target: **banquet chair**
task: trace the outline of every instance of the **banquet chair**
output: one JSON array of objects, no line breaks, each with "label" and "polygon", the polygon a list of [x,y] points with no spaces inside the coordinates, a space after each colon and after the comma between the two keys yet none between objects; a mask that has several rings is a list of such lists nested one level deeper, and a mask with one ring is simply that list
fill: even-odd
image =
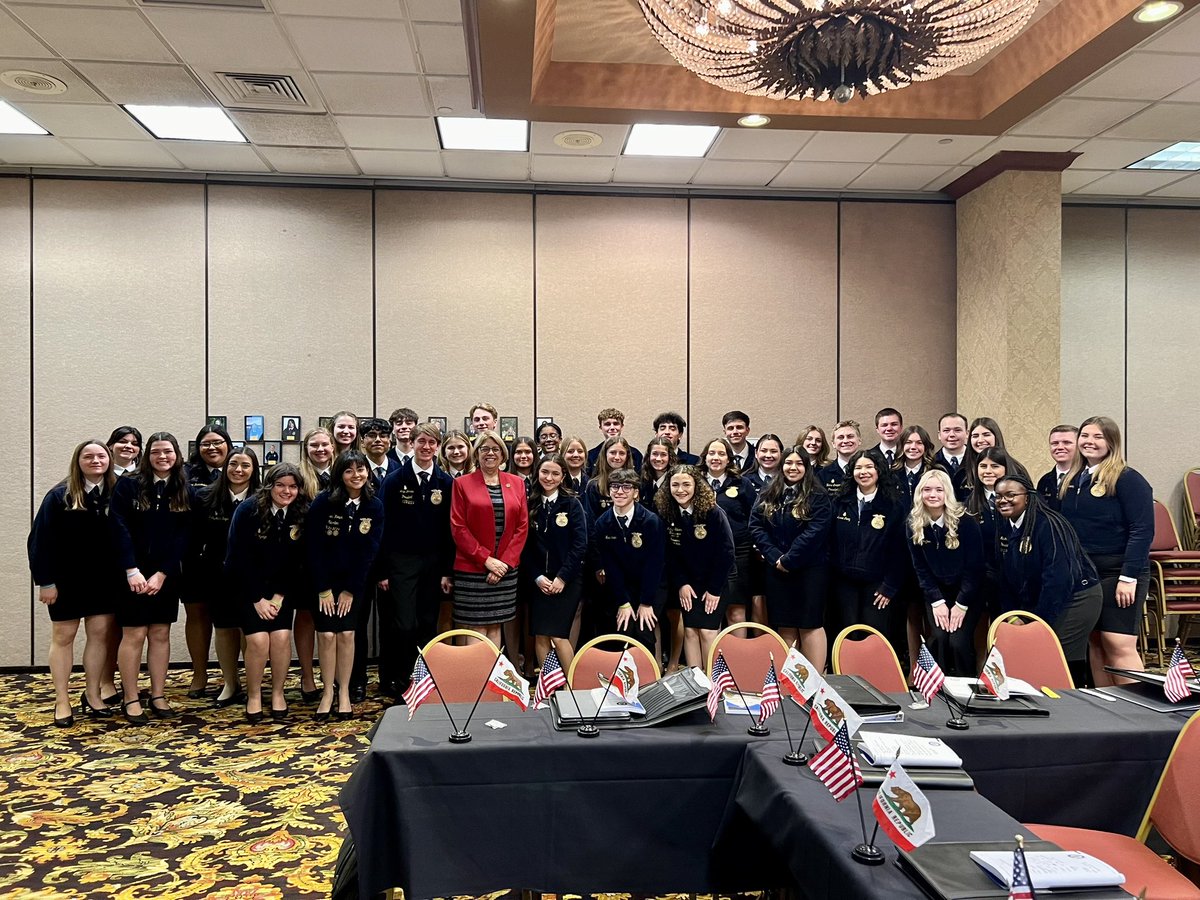
[{"label": "banquet chair", "polygon": [[[481,633],[468,629],[452,629],[438,635],[426,644],[421,652],[432,675],[443,700],[448,703],[462,702],[474,703],[493,668],[500,651],[493,642]],[[503,698],[491,691],[484,691],[480,702],[500,702]],[[451,640],[459,636],[476,639],[472,644],[456,645]]]},{"label": "banquet chair", "polygon": [[1147,612],[1156,619],[1158,638],[1158,661],[1160,666],[1164,664],[1165,642],[1165,624],[1168,616],[1180,616],[1180,638],[1185,644],[1190,624],[1190,616],[1200,613],[1200,551],[1183,549],[1172,515],[1165,505],[1155,499],[1155,529],[1150,551],[1150,593],[1155,602],[1147,604]]},{"label": "banquet chair", "polygon": [[906,691],[908,686],[902,669],[894,649],[884,635],[873,627],[863,624],[856,624],[845,627],[835,639],[832,651],[833,673],[841,675],[857,675],[863,678],[878,690],[887,693],[900,693]]},{"label": "banquet chair", "polygon": [[[752,622],[742,622],[730,625],[718,633],[711,644],[706,662],[706,674],[710,675],[719,648],[735,683],[745,693],[760,694],[774,653],[777,672],[788,652],[787,644],[779,634],[768,626]],[[760,632],[751,637],[738,632]]]},{"label": "banquet chair", "polygon": [[1192,716],[1178,735],[1135,838],[1107,832],[1062,826],[1029,824],[1025,826],[1040,838],[1055,843],[1065,850],[1082,851],[1104,861],[1125,875],[1124,889],[1134,895],[1145,889],[1145,900],[1200,900],[1200,888],[1144,844],[1152,826],[1175,853],[1194,863],[1200,863],[1200,804],[1195,803],[1195,786],[1200,777],[1200,727],[1196,727],[1200,714]]},{"label": "banquet chair", "polygon": [[1200,513],[1200,468],[1192,468],[1185,474],[1184,483],[1184,495],[1183,499],[1185,515],[1184,532],[1183,536],[1188,548],[1193,550],[1200,549],[1200,521],[1197,517]]},{"label": "banquet chair", "polygon": [[1003,614],[993,621],[988,634],[988,647],[997,646],[1003,658],[1007,675],[1024,680],[1036,689],[1046,687],[1055,690],[1072,690],[1075,686],[1058,637],[1046,621],[1033,613],[1021,610],[1014,610]]},{"label": "banquet chair", "polygon": [[572,660],[567,672],[567,681],[572,690],[583,690],[603,686],[597,674],[610,677],[618,663],[622,650],[604,650],[599,645],[611,642],[628,643],[637,668],[639,683],[643,685],[657,681],[661,676],[661,670],[652,653],[639,642],[621,634],[605,634],[592,639],[579,648]]}]

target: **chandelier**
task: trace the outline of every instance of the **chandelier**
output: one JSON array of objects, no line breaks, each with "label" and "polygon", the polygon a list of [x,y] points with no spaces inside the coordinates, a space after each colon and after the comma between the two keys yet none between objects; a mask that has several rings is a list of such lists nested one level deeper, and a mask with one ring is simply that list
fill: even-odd
[{"label": "chandelier", "polygon": [[1017,34],[1031,18],[1039,0],[638,0],[655,37],[678,62],[704,80],[726,90],[777,99],[832,99],[841,102],[908,86],[911,82],[931,80],[979,59]]}]

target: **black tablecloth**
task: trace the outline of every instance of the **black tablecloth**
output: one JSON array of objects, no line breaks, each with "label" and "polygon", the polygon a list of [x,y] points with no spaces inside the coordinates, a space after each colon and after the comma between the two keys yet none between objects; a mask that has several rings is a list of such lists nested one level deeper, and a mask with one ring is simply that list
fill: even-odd
[{"label": "black tablecloth", "polygon": [[[730,859],[711,855],[747,747],[769,742],[761,754],[781,756],[787,747],[778,713],[768,739],[746,736],[747,717],[721,715],[711,724],[703,710],[659,727],[604,732],[592,741],[552,730],[549,711],[523,713],[508,703],[482,706],[471,725],[474,741],[452,746],[444,710],[429,703],[409,723],[401,707],[390,710],[378,724],[371,747],[339,797],[358,852],[360,895],[366,897],[390,887],[402,887],[409,899],[519,887],[548,892],[699,892],[721,887],[764,885],[754,872],[734,886],[724,876]],[[1133,834],[1185,716],[1152,712],[1124,702],[1110,703],[1065,693],[1061,700],[1038,699],[1053,712],[1049,718],[972,718],[969,732],[949,731],[944,703],[924,711],[905,710],[908,722],[864,727],[943,737],[959,754],[982,795],[1018,821],[1097,827]],[[804,713],[788,700],[788,711],[797,737]],[[493,717],[508,727],[492,731],[483,722]],[[467,707],[455,707],[455,720],[463,721]]]}]

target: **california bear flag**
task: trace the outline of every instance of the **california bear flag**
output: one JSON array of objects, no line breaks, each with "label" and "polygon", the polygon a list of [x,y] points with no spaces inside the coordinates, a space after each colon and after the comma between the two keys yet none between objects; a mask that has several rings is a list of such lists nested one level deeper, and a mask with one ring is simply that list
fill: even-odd
[{"label": "california bear flag", "polygon": [[935,829],[929,802],[899,763],[894,763],[888,771],[873,801],[873,812],[880,825],[898,847],[905,852],[910,851],[934,837]]}]

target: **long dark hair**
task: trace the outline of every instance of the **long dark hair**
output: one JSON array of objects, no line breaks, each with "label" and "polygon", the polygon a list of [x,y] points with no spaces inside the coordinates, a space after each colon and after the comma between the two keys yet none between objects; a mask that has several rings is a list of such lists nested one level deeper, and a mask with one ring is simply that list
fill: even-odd
[{"label": "long dark hair", "polygon": [[141,432],[135,426],[129,425],[120,426],[113,430],[106,445],[110,451],[111,457],[113,445],[123,438],[129,435],[133,435],[137,441],[139,449],[139,455],[134,465],[137,466],[144,454],[145,446]]},{"label": "long dark hair", "polygon": [[194,442],[195,446],[187,461],[188,466],[201,466],[207,472],[207,464],[200,452],[200,444],[204,437],[210,434],[216,434],[224,440],[227,448],[227,455],[233,451],[233,445],[231,437],[225,428],[212,424],[207,424],[198,431]]},{"label": "long dark hair", "polygon": [[[976,468],[983,451],[975,451],[970,440],[970,435],[977,427],[983,427],[993,434],[996,441],[994,448],[1002,450],[1006,450],[1004,438],[999,425],[995,420],[988,417],[978,417],[971,422],[968,428],[963,463],[966,469],[965,484],[974,492],[979,487]],[[1028,477],[1028,471],[1014,458],[1008,456],[1006,472],[1016,471]]]},{"label": "long dark hair", "polygon": [[[335,508],[343,506],[351,499],[344,483],[344,472],[353,465],[362,465],[370,473],[371,465],[364,453],[355,449],[348,449],[336,458],[331,469],[331,476],[328,491],[330,504]],[[374,496],[374,490],[369,476],[359,496],[363,499],[368,499]]]},{"label": "long dark hair", "polygon": [[304,489],[304,482],[299,467],[293,463],[281,462],[271,467],[263,478],[262,484],[254,498],[255,507],[262,526],[269,525],[272,504],[271,489],[280,478],[290,476],[294,478],[298,488],[297,496],[288,509],[294,508],[297,514],[296,525],[302,520],[308,508],[310,501]]},{"label": "long dark hair", "polygon": [[216,481],[204,489],[202,501],[205,511],[211,515],[227,511],[230,502],[229,496],[232,489],[229,483],[227,472],[230,462],[235,455],[244,455],[251,460],[252,470],[250,479],[246,486],[247,498],[253,497],[261,486],[260,463],[254,451],[247,446],[240,449],[231,449],[227,456]]},{"label": "long dark hair", "polygon": [[1051,562],[1056,559],[1060,547],[1067,551],[1069,558],[1071,584],[1078,586],[1087,577],[1096,578],[1096,570],[1080,544],[1077,534],[1069,521],[1060,513],[1044,503],[1032,482],[1026,475],[1009,473],[997,480],[996,487],[1006,481],[1019,485],[1026,492],[1027,505],[1019,532],[1014,534],[1003,535],[1003,529],[996,529],[996,553],[998,558],[1003,556],[1002,538],[1008,542],[1017,541],[1018,553],[1028,553],[1032,546],[1034,529],[1039,520],[1044,520],[1050,528],[1053,548]]},{"label": "long dark hair", "polygon": [[815,466],[811,463],[803,446],[797,445],[786,449],[781,455],[780,468],[779,473],[772,479],[759,496],[759,504],[765,517],[770,518],[782,507],[784,491],[789,487],[783,474],[783,463],[789,456],[794,454],[799,456],[804,466],[804,473],[800,481],[796,484],[797,494],[790,508],[796,519],[807,520],[810,516],[811,500],[813,493],[825,490],[816,480],[814,472]]},{"label": "long dark hair", "polygon": [[903,454],[904,446],[911,436],[916,435],[922,441],[923,451],[921,462],[922,472],[936,466],[932,439],[926,429],[922,425],[914,424],[903,429],[897,441],[897,455],[892,464],[893,471],[899,471],[907,465],[907,457]]},{"label": "long dark hair", "polygon": [[150,462],[150,451],[155,442],[165,441],[171,444],[175,452],[175,462],[167,476],[166,496],[169,510],[173,512],[187,511],[190,507],[187,477],[184,471],[184,462],[177,440],[173,434],[163,431],[152,433],[147,439],[139,465],[137,477],[139,482],[139,499],[142,509],[153,509],[156,499],[155,492],[153,488],[155,475]]},{"label": "long dark hair", "polygon": [[528,499],[529,508],[531,513],[535,512],[545,499],[545,493],[540,483],[540,469],[547,464],[555,464],[559,466],[562,473],[563,479],[558,489],[559,494],[570,497],[577,496],[572,486],[565,458],[560,453],[550,456],[546,456],[537,460],[534,466],[532,474],[532,482]]},{"label": "long dark hair", "polygon": [[846,466],[846,477],[840,486],[838,494],[841,497],[853,497],[858,489],[858,485],[853,476],[856,463],[861,459],[865,458],[871,461],[875,469],[877,476],[876,492],[879,497],[892,497],[894,493],[891,479],[887,475],[887,469],[876,457],[866,450],[860,449],[853,454],[849,459]]},{"label": "long dark hair", "polygon": [[[668,453],[668,460],[662,474],[667,475],[678,463],[676,446],[668,439],[664,437],[655,437],[648,442],[643,457],[643,462],[640,474],[643,482],[655,482],[659,476],[658,472],[653,468],[650,462],[650,450],[656,446],[662,446],[666,448]],[[632,459],[627,462],[631,463]]]},{"label": "long dark hair", "polygon": [[717,505],[715,494],[705,478],[701,467],[685,464],[681,464],[669,468],[664,486],[668,489],[658,491],[654,498],[656,510],[665,523],[678,526],[682,517],[682,509],[669,490],[669,482],[675,475],[687,475],[693,478],[695,487],[692,502],[693,518],[698,523],[704,522],[712,508]]},{"label": "long dark hair", "polygon": [[[1024,470],[1006,450],[999,446],[988,447],[976,454],[975,467],[983,460],[989,460],[1003,467],[1005,473],[996,482],[1010,475],[1024,474]],[[986,502],[985,498],[986,490],[982,482],[978,480],[977,472],[972,472],[975,476],[975,484],[965,502],[966,512],[978,520],[981,518]]]}]

